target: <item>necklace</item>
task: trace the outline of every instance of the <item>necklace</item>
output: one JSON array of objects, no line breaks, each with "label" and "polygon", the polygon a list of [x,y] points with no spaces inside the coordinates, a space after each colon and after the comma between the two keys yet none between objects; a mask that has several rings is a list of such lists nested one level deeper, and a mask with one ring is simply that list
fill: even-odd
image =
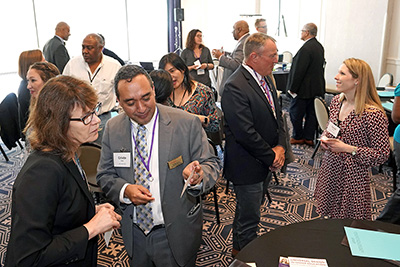
[{"label": "necklace", "polygon": [[[176,106],[180,107],[182,103],[185,96],[187,90],[185,89],[184,88],[184,92],[178,105]],[[173,99],[174,105],[176,105],[175,100],[175,90],[173,90]],[[183,88],[183,85],[182,86]]]}]

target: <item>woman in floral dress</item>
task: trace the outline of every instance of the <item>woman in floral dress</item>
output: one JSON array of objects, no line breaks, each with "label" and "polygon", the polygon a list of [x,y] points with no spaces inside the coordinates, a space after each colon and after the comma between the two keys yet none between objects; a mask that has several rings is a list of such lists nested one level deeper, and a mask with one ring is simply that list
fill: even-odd
[{"label": "woman in floral dress", "polygon": [[192,80],[192,78],[189,74],[188,68],[180,56],[174,53],[170,53],[163,56],[159,63],[159,68],[165,70],[171,74],[174,89],[173,90],[170,96],[167,100],[168,105],[173,107],[182,109],[197,116],[202,123],[203,127],[206,132],[218,132],[219,128],[219,119],[213,93],[209,87],[199,82]]},{"label": "woman in floral dress", "polygon": [[340,94],[334,97],[330,106],[330,115],[328,125],[321,138],[321,146],[326,150],[319,173],[314,196],[317,202],[317,212],[323,216],[327,216],[331,218],[348,218],[366,220],[371,220],[371,204],[370,177],[369,173],[370,167],[379,165],[386,161],[390,152],[388,129],[388,120],[385,114],[375,87],[374,79],[369,65],[363,60],[349,58],[344,61],[335,77],[337,90]]}]

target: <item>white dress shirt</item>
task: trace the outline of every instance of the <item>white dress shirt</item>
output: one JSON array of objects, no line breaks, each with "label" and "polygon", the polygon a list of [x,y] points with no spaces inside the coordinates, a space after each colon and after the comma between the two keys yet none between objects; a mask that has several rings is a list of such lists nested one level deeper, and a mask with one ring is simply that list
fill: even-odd
[{"label": "white dress shirt", "polygon": [[[152,196],[155,200],[150,204],[152,205],[153,221],[154,225],[164,224],[164,220],[162,212],[161,203],[160,187],[159,168],[159,116],[156,121],[156,116],[158,109],[156,111],[152,118],[150,122],[145,125],[146,129],[147,151],[148,156],[150,156],[150,152],[153,135],[153,126],[154,128],[154,137],[149,166],[151,175],[153,179],[149,183],[150,188],[149,189]],[[128,198],[124,197],[124,192],[126,188],[129,184],[127,182],[122,188],[120,194],[120,202],[127,204],[131,204],[132,202]],[[137,129],[138,125],[135,121],[131,120],[131,134],[134,134],[136,140]],[[134,141],[132,136],[132,160],[137,152]],[[136,208],[134,208],[134,222],[136,222]]]},{"label": "white dress shirt", "polygon": [[86,81],[93,86],[98,95],[98,99],[102,104],[100,112],[100,115],[107,112],[111,111],[115,107],[116,103],[116,97],[114,89],[114,78],[119,69],[121,65],[118,61],[108,56],[104,55],[102,56],[102,60],[96,70],[92,73],[88,64],[84,60],[83,56],[81,55],[73,58],[69,60],[64,69],[63,74],[72,76],[79,79]]}]

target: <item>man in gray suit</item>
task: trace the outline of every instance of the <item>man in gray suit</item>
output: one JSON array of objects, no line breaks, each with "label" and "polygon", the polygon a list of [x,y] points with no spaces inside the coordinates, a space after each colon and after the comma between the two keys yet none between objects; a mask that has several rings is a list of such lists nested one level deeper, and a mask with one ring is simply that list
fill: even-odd
[{"label": "man in gray suit", "polygon": [[[132,266],[195,266],[196,255],[200,245],[202,233],[202,218],[201,194],[211,189],[220,173],[219,159],[212,154],[204,131],[198,118],[181,110],[156,104],[154,86],[147,72],[139,66],[127,65],[119,70],[115,78],[115,90],[119,103],[125,112],[108,121],[105,130],[100,162],[98,168],[97,181],[107,196],[120,207],[123,213],[122,226],[122,233],[126,249],[130,257]],[[144,125],[146,134],[144,138],[140,132]],[[146,227],[142,226],[141,221],[148,222]],[[148,185],[143,185],[142,177]],[[149,216],[142,220],[146,212]],[[188,188],[184,185],[188,179]],[[150,210],[144,211],[147,206]],[[138,172],[141,167],[143,172]]]},{"label": "man in gray suit", "polygon": [[219,59],[219,66],[224,67],[223,77],[221,83],[219,87],[219,93],[222,98],[222,96],[225,83],[231,74],[241,65],[244,58],[243,47],[245,42],[249,35],[249,26],[247,22],[243,20],[234,23],[232,34],[235,40],[238,40],[238,42],[232,53],[224,52],[218,49],[213,49],[212,53],[215,58]]},{"label": "man in gray suit", "polygon": [[55,36],[46,43],[43,49],[44,56],[47,61],[52,63],[57,66],[61,74],[63,72],[64,68],[68,61],[69,61],[70,57],[67,50],[65,46],[65,41],[67,41],[70,35],[70,28],[68,24],[64,22],[59,22],[56,27],[55,32]]}]

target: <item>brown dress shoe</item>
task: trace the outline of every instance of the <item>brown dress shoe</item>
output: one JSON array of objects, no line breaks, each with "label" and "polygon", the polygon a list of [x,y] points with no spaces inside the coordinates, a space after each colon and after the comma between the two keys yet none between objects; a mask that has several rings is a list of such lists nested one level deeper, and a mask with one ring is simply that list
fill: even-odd
[{"label": "brown dress shoe", "polygon": [[236,257],[236,255],[241,251],[232,248],[232,258]]},{"label": "brown dress shoe", "polygon": [[305,144],[309,145],[310,146],[314,146],[314,141],[312,140],[304,140]]},{"label": "brown dress shoe", "polygon": [[293,138],[290,138],[290,144],[304,144],[305,142],[305,140],[303,139],[298,140]]}]

